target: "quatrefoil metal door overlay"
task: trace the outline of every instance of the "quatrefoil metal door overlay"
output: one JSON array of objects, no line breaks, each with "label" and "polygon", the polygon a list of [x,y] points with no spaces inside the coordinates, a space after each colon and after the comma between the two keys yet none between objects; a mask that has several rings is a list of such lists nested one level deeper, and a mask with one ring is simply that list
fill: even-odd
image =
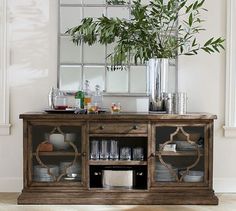
[{"label": "quatrefoil metal door overlay", "polygon": [[[158,153],[158,156],[161,163],[170,170],[171,174],[176,178],[176,181],[181,182],[186,174],[188,174],[189,170],[193,168],[199,163],[200,157],[200,150],[198,146],[194,141],[190,140],[190,134],[185,131],[182,126],[177,126],[177,127],[176,131],[170,134],[170,139],[160,146]],[[166,145],[175,143],[174,138],[178,133],[182,133],[186,138],[186,142],[187,142],[193,146],[195,146],[194,147],[196,151],[196,160],[191,165],[187,166],[185,171],[184,172],[181,176],[180,179],[178,176],[171,166],[170,166],[164,161],[163,156],[165,152],[164,149]]]},{"label": "quatrefoil metal door overlay", "polygon": [[[52,176],[54,182],[59,182],[63,176],[64,176],[68,173],[66,173],[67,169],[76,163],[77,159],[78,151],[76,146],[70,141],[66,140],[66,136],[65,135],[60,128],[61,127],[56,127],[51,131],[49,137],[51,134],[58,133],[64,136],[64,142],[68,143],[73,149],[74,151],[74,157],[72,162],[64,167],[63,171],[58,177],[56,176],[51,172],[49,167],[42,161],[40,157],[40,153],[39,148],[40,150],[40,145],[37,146],[36,151],[36,159],[39,164],[40,165],[45,168],[47,169],[47,171],[48,175]],[[49,140],[45,140],[47,141],[41,142],[41,144],[48,143],[49,143]]]}]

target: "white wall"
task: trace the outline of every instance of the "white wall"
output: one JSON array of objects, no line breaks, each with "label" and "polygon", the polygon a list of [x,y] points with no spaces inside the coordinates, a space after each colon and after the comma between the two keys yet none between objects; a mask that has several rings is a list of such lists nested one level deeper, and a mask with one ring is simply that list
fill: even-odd
[{"label": "white wall", "polygon": [[[22,187],[22,120],[18,119],[19,114],[24,112],[42,110],[47,104],[47,96],[50,86],[55,86],[57,77],[56,64],[56,36],[57,30],[56,15],[57,11],[56,4],[57,0],[20,0],[22,1],[9,0],[10,22],[11,35],[9,38],[11,41],[11,65],[9,69],[10,73],[10,115],[12,127],[12,132],[10,136],[0,136],[0,191],[20,191]],[[191,57],[181,57],[179,64],[179,86],[181,91],[187,91],[189,99],[188,111],[201,111],[213,113],[219,115],[215,125],[214,172],[215,186],[215,190],[219,192],[225,191],[232,192],[236,192],[236,170],[235,165],[236,155],[234,148],[236,148],[236,140],[229,140],[224,138],[222,127],[224,122],[225,53],[210,56],[205,54]],[[199,38],[204,40],[212,36],[225,36],[226,26],[226,1],[218,0],[206,0],[206,6],[209,10],[206,25],[207,29]],[[129,104],[130,108],[134,101]],[[140,103],[138,103],[140,110]]]},{"label": "white wall", "polygon": [[[188,93],[189,103],[188,101],[189,111],[196,111],[209,112],[217,114],[218,118],[215,123],[214,157],[214,186],[216,191],[236,192],[236,169],[234,163],[236,159],[236,155],[235,151],[236,147],[236,138],[232,139],[227,139],[223,137],[224,114],[225,94],[225,53],[210,55],[203,53],[199,55],[191,57],[181,57],[179,64],[179,89]],[[207,14],[205,26],[207,29],[200,37],[201,40],[205,40],[214,36],[221,36],[226,37],[226,1],[218,0],[206,0],[206,6],[209,11]]]},{"label": "white wall", "polygon": [[22,120],[19,120],[19,114],[23,112],[40,110],[47,105],[47,94],[51,86],[55,86],[57,77],[56,64],[57,57],[56,53],[57,39],[56,41],[57,31],[57,9],[56,4],[57,0],[20,0],[22,1],[9,0],[9,21],[11,56],[11,64],[9,68],[10,76],[10,120],[12,127],[11,136],[0,136],[0,191],[20,191],[22,187]]}]

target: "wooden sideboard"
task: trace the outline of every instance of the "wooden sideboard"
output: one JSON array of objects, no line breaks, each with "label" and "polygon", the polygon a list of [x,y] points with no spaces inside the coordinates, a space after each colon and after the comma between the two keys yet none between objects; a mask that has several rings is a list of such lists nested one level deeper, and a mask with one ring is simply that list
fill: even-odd
[{"label": "wooden sideboard", "polygon": [[[19,116],[23,119],[24,165],[24,186],[21,194],[18,199],[18,204],[147,204],[218,204],[218,199],[215,195],[212,187],[213,173],[213,123],[216,116],[211,114],[197,113],[182,115],[139,113],[99,114],[80,115],[72,114],[25,113]],[[142,148],[144,157],[140,160],[114,160],[90,159],[91,143],[96,139],[100,145],[103,140],[107,140],[108,145],[112,139],[118,141],[119,149],[126,146],[132,150],[136,147]],[[132,173],[132,187],[118,187],[114,186],[104,187],[104,174],[106,170]],[[53,150],[44,151],[39,148],[42,143],[53,145]],[[66,143],[60,143],[62,135]],[[196,172],[198,176],[194,177]]]}]

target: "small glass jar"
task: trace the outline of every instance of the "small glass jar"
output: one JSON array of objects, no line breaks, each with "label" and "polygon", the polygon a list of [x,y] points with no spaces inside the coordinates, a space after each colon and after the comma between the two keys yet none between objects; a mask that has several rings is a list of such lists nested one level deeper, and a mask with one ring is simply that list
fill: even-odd
[{"label": "small glass jar", "polygon": [[64,110],[68,107],[67,98],[67,97],[63,95],[59,95],[55,97],[55,100],[54,105],[55,109]]},{"label": "small glass jar", "polygon": [[134,148],[133,149],[133,160],[144,160],[144,155],[143,148],[141,147],[136,147]]},{"label": "small glass jar", "polygon": [[120,160],[131,160],[131,148],[129,147],[122,147],[120,150]]},{"label": "small glass jar", "polygon": [[99,110],[99,107],[95,104],[96,105],[91,105],[90,102],[87,106],[87,113],[90,114],[97,114]]},{"label": "small glass jar", "polygon": [[120,103],[112,103],[111,108],[111,112],[112,114],[116,113],[120,113],[121,109],[121,107]]}]

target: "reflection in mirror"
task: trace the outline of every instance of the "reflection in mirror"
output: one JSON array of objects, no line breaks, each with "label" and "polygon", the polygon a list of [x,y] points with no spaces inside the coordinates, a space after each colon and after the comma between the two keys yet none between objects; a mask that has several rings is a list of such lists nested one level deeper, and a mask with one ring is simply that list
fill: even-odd
[{"label": "reflection in mirror", "polygon": [[104,64],[105,58],[105,46],[103,45],[97,44],[93,44],[95,45],[90,46],[86,44],[84,44],[83,60],[85,64],[95,64],[99,63],[100,64]]},{"label": "reflection in mirror", "polygon": [[101,90],[104,90],[105,88],[105,67],[103,66],[85,66],[84,69],[84,81],[87,80],[91,81],[90,82],[90,86],[91,90],[95,91],[95,86],[98,85],[99,85]]},{"label": "reflection in mirror", "polygon": [[177,78],[176,65],[174,64],[170,65],[169,66],[169,74],[168,74],[169,76],[168,81],[169,79],[169,84],[168,82],[169,87],[168,88],[169,92],[176,92],[177,89],[176,88],[177,84],[176,79]]},{"label": "reflection in mirror", "polygon": [[[136,66],[133,61],[126,65],[126,70],[121,71],[121,70],[112,71],[107,68],[111,65],[110,58],[106,57],[113,52],[115,44],[113,43],[106,46],[104,45],[97,44],[90,46],[83,44],[77,46],[72,42],[71,37],[64,34],[69,28],[79,25],[84,17],[90,17],[97,18],[103,15],[110,17],[116,17],[128,19],[131,18],[130,9],[131,9],[130,4],[118,5],[110,4],[106,4],[106,0],[59,0],[59,21],[58,40],[59,44],[58,61],[58,85],[61,90],[70,91],[74,92],[81,88],[86,79],[90,81],[91,88],[93,91],[96,84],[100,85],[102,90],[109,95],[119,94],[132,95],[147,95],[147,76],[145,64]],[[170,90],[176,91],[176,67],[175,62],[170,67],[171,76],[170,74],[171,85]],[[148,4],[149,0],[140,0],[144,4]],[[130,3],[134,0],[126,0],[126,2]]]},{"label": "reflection in mirror", "polygon": [[82,0],[60,0],[60,3],[63,4],[81,4],[82,2]]},{"label": "reflection in mirror", "polygon": [[61,64],[72,64],[81,63],[82,61],[82,48],[83,47],[74,45],[75,44],[71,42],[71,38],[70,38],[67,36],[61,36],[60,41],[60,60]]},{"label": "reflection in mirror", "polygon": [[83,17],[88,17],[97,18],[101,17],[101,16],[106,14],[106,12],[105,7],[83,7]]},{"label": "reflection in mirror", "polygon": [[114,7],[115,8],[111,7],[108,7],[107,12],[107,16],[110,17],[115,17],[129,19],[129,8],[125,7],[116,7],[118,8]]},{"label": "reflection in mirror", "polygon": [[130,69],[130,89],[131,93],[145,93],[146,91],[146,83],[143,82],[147,80],[147,73],[146,66],[131,66]]},{"label": "reflection in mirror", "polygon": [[105,4],[106,2],[106,0],[83,0],[83,3],[86,4]]},{"label": "reflection in mirror", "polygon": [[60,22],[60,30],[61,34],[64,34],[68,29],[77,25],[80,23],[83,17],[82,14],[82,7],[62,7],[61,5],[60,12],[61,19]]},{"label": "reflection in mirror", "polygon": [[109,69],[107,71],[107,92],[110,93],[128,93],[128,70],[127,68],[124,70],[119,70],[113,71]]},{"label": "reflection in mirror", "polygon": [[78,90],[79,86],[80,87],[82,79],[82,70],[81,66],[74,66],[66,65],[62,65],[60,69],[60,89],[63,90],[73,91]]}]

